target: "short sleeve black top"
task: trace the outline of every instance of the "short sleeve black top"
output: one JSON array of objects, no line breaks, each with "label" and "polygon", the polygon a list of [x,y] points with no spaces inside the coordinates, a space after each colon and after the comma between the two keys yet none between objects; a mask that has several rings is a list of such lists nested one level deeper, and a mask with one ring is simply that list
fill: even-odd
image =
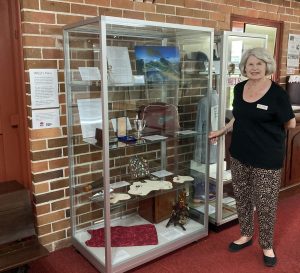
[{"label": "short sleeve black top", "polygon": [[246,81],[237,84],[234,89],[233,114],[235,121],[233,125],[232,138],[230,149],[230,155],[243,163],[254,167],[266,169],[280,169],[283,164],[285,148],[285,134],[284,123],[295,117],[287,93],[277,84],[272,82],[271,86],[264,96],[255,102],[250,103],[243,100],[243,92]]}]

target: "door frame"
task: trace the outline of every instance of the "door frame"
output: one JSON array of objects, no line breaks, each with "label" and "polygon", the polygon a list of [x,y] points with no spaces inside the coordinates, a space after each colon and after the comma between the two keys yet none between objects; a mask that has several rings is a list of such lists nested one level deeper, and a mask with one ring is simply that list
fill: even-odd
[{"label": "door frame", "polygon": [[20,119],[19,126],[19,135],[20,159],[22,163],[22,181],[18,181],[23,184],[25,188],[29,189],[31,192],[31,171],[29,147],[29,133],[27,119],[26,103],[25,72],[23,52],[21,29],[21,21],[20,4],[18,0],[7,0],[9,10],[9,14],[11,29],[11,34],[13,37],[12,41],[13,45],[12,49],[14,58],[13,61],[16,84],[17,93],[18,109]]}]

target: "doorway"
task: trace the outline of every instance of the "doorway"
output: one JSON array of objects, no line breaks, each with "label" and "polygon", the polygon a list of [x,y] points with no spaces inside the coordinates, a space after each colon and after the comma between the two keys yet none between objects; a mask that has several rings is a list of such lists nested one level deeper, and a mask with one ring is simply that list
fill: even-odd
[{"label": "doorway", "polygon": [[268,35],[268,43],[267,48],[273,55],[276,63],[277,71],[272,75],[272,79],[278,83],[280,79],[280,66],[281,48],[283,28],[283,22],[265,19],[257,18],[246,17],[237,15],[231,15],[231,28],[233,31],[253,33]]},{"label": "doorway", "polygon": [[0,23],[1,27],[0,46],[0,102],[0,182],[15,180],[27,188],[30,188],[29,153],[28,144],[29,140],[27,130],[26,113],[23,60],[21,43],[20,26],[20,9],[18,0],[0,0]]}]

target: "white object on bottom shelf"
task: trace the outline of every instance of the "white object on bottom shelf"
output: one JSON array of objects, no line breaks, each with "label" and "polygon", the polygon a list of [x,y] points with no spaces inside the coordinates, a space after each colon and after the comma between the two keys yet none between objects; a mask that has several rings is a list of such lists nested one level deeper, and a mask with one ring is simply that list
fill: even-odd
[{"label": "white object on bottom shelf", "polygon": [[[204,215],[205,211],[205,204],[200,204],[199,206],[195,207],[195,209],[203,213]],[[211,214],[215,213],[215,206],[213,206],[209,204],[208,209],[208,214],[211,215]]]},{"label": "white object on bottom shelf", "polygon": [[[191,219],[190,218],[188,222],[185,226],[186,230],[184,232],[180,226],[170,226],[166,229],[166,225],[169,220],[168,219],[156,224],[154,224],[156,228],[158,239],[158,245],[139,246],[121,247],[112,247],[112,264],[115,265],[128,259],[134,258],[141,255],[145,254],[145,252],[153,250],[156,248],[160,248],[173,240],[183,237],[200,230],[204,229],[204,225],[201,224]],[[105,247],[90,247],[86,246],[85,241],[89,240],[90,236],[85,229],[81,231],[76,233],[75,237],[81,244],[87,250],[99,261],[104,265],[105,263]],[[126,217],[122,217],[122,219],[112,220],[111,225],[114,226],[122,225],[123,226],[129,226],[145,224],[152,224],[143,218],[136,214]],[[97,229],[103,227],[103,225],[98,225],[88,228],[91,229]]]},{"label": "white object on bottom shelf", "polygon": [[[205,173],[206,171],[206,164],[200,163],[193,160],[191,160],[190,170],[191,169],[197,171],[201,173]],[[213,179],[216,179],[217,175],[217,164],[215,163],[209,165],[209,177]],[[231,170],[226,170],[226,161],[224,161],[223,164],[223,169],[224,167],[223,174],[223,181],[230,181],[232,178],[231,174]]]}]

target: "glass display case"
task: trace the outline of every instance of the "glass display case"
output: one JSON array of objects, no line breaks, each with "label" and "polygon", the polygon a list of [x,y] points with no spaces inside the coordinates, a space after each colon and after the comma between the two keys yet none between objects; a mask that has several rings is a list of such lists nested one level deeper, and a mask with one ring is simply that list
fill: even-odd
[{"label": "glass display case", "polygon": [[[123,272],[206,236],[208,232],[208,142],[207,137],[208,123],[211,113],[207,111],[212,89],[212,76],[214,34],[211,28],[159,23],[103,16],[67,26],[64,30],[65,76],[67,99],[68,127],[68,143],[72,232],[72,243],[101,272]],[[201,157],[198,170],[192,170],[192,161],[195,156],[195,147],[197,147],[197,156]],[[201,176],[201,193],[196,186],[196,179]],[[194,203],[196,191],[199,197]]]},{"label": "glass display case", "polygon": [[[211,101],[211,123],[212,129],[221,128],[232,118],[232,111],[233,91],[234,87],[237,83],[246,79],[240,74],[239,65],[243,52],[249,48],[258,47],[267,47],[267,36],[259,34],[242,33],[226,31],[221,33],[215,33],[214,43],[213,66],[213,91]],[[237,218],[236,208],[231,181],[230,160],[229,149],[231,138],[230,131],[226,136],[222,136],[216,145],[210,145],[209,174],[209,222],[216,228],[221,225]],[[192,163],[196,171],[198,167],[196,162]]]}]

